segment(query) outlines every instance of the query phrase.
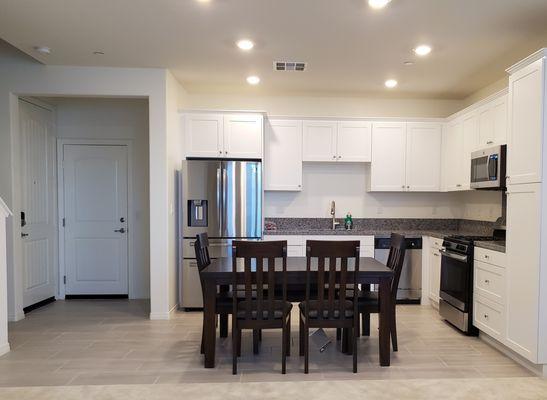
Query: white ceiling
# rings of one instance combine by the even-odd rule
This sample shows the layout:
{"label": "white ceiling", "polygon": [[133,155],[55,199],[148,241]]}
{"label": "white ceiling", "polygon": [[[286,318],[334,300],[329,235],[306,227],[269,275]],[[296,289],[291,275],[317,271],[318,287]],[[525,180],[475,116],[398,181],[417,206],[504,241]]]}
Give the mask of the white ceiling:
{"label": "white ceiling", "polygon": [[[547,0],[393,0],[384,10],[371,10],[365,0],[211,0],[207,3],[190,0],[0,0],[0,37],[46,64],[135,67],[167,67],[189,91],[330,94],[360,95],[386,93],[382,83],[388,78],[397,78],[400,86],[388,95],[406,97],[461,98],[502,77],[506,67],[540,47],[547,46]],[[273,60],[306,61],[309,69],[303,73],[273,72]],[[428,57],[419,59],[410,50],[419,43],[430,43],[434,49]],[[244,37],[255,40],[256,48],[245,54],[235,47],[234,41]],[[259,75],[263,82],[257,87],[248,87],[244,78],[251,74]],[[32,50],[37,44],[52,47],[51,55],[43,56]],[[405,60],[415,61],[414,66],[403,66]],[[92,55],[97,50],[105,52],[102,56]]]}

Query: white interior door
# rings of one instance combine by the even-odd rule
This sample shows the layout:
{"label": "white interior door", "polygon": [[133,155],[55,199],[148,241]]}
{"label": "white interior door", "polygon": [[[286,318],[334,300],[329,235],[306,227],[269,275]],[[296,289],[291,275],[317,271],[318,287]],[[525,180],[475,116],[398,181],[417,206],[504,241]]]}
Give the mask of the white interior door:
{"label": "white interior door", "polygon": [[56,259],[56,241],[55,146],[54,137],[51,132],[53,125],[53,112],[21,100],[20,104],[21,184],[22,206],[21,211],[25,213],[25,224],[22,228],[23,292],[23,308],[54,296],[56,291],[55,274],[57,264]]}
{"label": "white interior door", "polygon": [[65,251],[66,295],[89,295],[128,294],[128,241],[127,234],[128,162],[127,147],[115,145],[63,145],[64,198],[65,220]]}

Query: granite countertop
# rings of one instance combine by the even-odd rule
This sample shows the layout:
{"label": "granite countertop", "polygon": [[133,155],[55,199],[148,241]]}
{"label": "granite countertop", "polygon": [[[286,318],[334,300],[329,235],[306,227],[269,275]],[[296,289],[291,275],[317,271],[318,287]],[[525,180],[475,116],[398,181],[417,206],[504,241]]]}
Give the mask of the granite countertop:
{"label": "granite countertop", "polygon": [[353,230],[338,229],[334,230],[330,229],[290,229],[284,230],[265,230],[263,235],[302,235],[306,236],[321,235],[347,235],[364,236],[389,237],[393,233],[397,233],[402,234],[408,237],[413,237],[430,236],[443,239],[446,236],[461,234],[463,233],[461,231],[449,230],[383,230],[361,229],[351,229]]}
{"label": "granite countertop", "polygon": [[485,248],[486,249],[500,252],[505,253],[506,249],[506,242],[504,241],[476,241],[475,243],[475,247]]}

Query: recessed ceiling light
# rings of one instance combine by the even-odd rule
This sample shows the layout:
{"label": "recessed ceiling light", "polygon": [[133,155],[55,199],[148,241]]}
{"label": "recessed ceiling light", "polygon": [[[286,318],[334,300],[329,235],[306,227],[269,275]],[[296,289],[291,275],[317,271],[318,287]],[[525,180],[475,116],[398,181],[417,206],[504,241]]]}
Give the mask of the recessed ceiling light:
{"label": "recessed ceiling light", "polygon": [[210,0],[196,0],[200,3],[209,3],[212,1]]}
{"label": "recessed ceiling light", "polygon": [[410,66],[414,65],[414,62],[412,61],[405,61],[402,63],[406,66]]}
{"label": "recessed ceiling light", "polygon": [[391,0],[368,0],[368,3],[371,8],[376,9],[380,9],[385,7]]}
{"label": "recessed ceiling light", "polygon": [[247,83],[251,85],[256,85],[260,82],[260,78],[257,76],[250,76],[246,78]]}
{"label": "recessed ceiling light", "polygon": [[397,86],[398,82],[396,80],[392,79],[389,79],[385,81],[385,86],[388,88],[393,88]]}
{"label": "recessed ceiling light", "polygon": [[96,55],[104,55],[105,53],[101,51],[94,51],[93,54]]}
{"label": "recessed ceiling light", "polygon": [[51,48],[50,48],[46,46],[34,46],[34,50],[42,54],[49,55],[51,52]]}
{"label": "recessed ceiling light", "polygon": [[242,50],[246,51],[250,50],[254,47],[254,43],[251,40],[247,39],[243,39],[241,40],[240,40],[236,43],[238,47]]}
{"label": "recessed ceiling light", "polygon": [[427,55],[431,52],[432,48],[428,45],[423,44],[418,46],[414,49],[415,54],[420,55],[418,56],[423,56]]}

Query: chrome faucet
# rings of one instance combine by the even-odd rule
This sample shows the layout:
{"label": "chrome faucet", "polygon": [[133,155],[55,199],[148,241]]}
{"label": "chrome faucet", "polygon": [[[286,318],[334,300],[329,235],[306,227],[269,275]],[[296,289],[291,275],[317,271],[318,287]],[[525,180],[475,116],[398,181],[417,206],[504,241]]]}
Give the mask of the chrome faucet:
{"label": "chrome faucet", "polygon": [[336,221],[335,212],[335,208],[336,208],[334,199],[331,203],[331,208],[330,213],[332,217],[332,229],[335,230],[337,225],[339,225],[339,222]]}

